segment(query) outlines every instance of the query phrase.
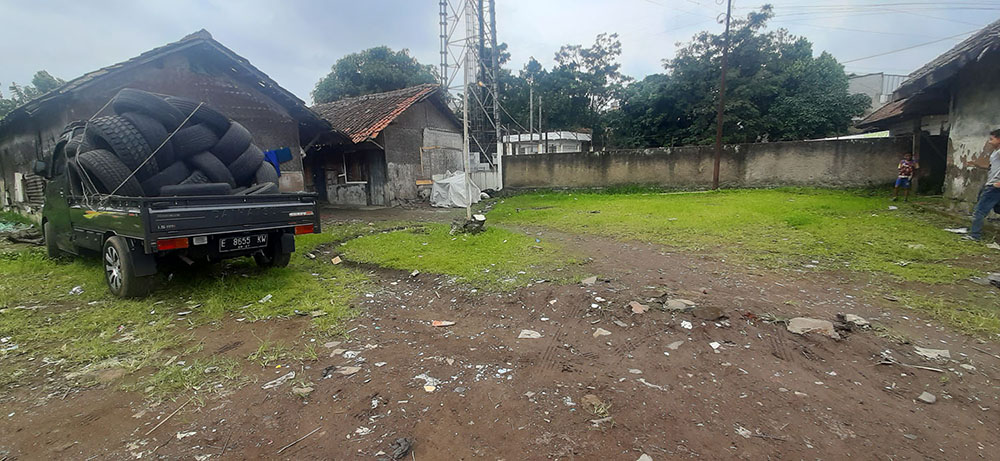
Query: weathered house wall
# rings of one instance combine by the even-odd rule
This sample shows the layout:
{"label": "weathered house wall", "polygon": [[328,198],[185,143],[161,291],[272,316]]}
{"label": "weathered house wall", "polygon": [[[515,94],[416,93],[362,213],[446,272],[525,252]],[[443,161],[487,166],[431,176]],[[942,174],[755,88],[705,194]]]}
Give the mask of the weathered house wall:
{"label": "weathered house wall", "polygon": [[[281,165],[280,189],[286,191],[299,191],[303,189],[303,183],[299,128],[298,123],[285,108],[250,84],[233,78],[228,61],[219,58],[218,54],[191,49],[170,54],[93,79],[86,87],[44,105],[29,118],[18,118],[0,129],[0,173],[5,194],[13,194],[13,178],[15,172],[30,173],[32,161],[41,158],[43,153],[52,149],[64,126],[72,121],[88,119],[99,110],[121,89],[127,87],[203,101],[244,125],[252,132],[256,144],[265,150],[289,146],[293,153],[293,159]],[[111,114],[111,108],[106,108],[102,114]]]}
{"label": "weathered house wall", "polygon": [[[728,187],[756,187],[789,185],[843,187],[855,187],[889,184],[896,178],[898,161],[911,147],[909,138],[881,138],[874,139],[780,142],[725,146],[720,171],[720,183]],[[588,188],[635,184],[683,188],[702,188],[712,185],[714,146],[693,146],[687,147],[583,153],[504,156],[504,188]]]}
{"label": "weathered house wall", "polygon": [[1000,63],[995,58],[968,63],[958,74],[956,84],[952,86],[953,90],[948,147],[948,161],[945,182],[945,196],[955,200],[959,208],[968,209],[977,201],[979,191],[987,179],[987,170],[965,167],[964,163],[983,153],[989,132],[1000,127],[1000,86],[997,86],[997,80],[1000,75]]}
{"label": "weathered house wall", "polygon": [[[454,143],[454,137],[431,132],[432,137],[425,140],[425,129],[456,133],[457,127],[432,101],[424,100],[413,105],[401,114],[381,133],[384,144],[387,175],[385,186],[385,195],[386,203],[394,205],[407,201],[426,200],[429,196],[429,186],[418,187],[417,180],[429,180],[433,174],[445,173],[426,168],[430,165],[439,165],[444,166],[462,164],[461,143],[456,153],[453,146],[436,147],[441,145],[436,143]],[[424,162],[423,157],[425,147],[433,152],[427,152],[432,160]]]}

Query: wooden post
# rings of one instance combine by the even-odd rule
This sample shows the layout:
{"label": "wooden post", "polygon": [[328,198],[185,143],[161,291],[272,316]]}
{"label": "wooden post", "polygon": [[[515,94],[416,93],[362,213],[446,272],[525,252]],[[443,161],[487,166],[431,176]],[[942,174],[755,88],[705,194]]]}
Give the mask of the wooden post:
{"label": "wooden post", "polygon": [[[911,148],[912,158],[915,163],[919,164],[920,160],[920,147],[922,135],[921,128],[921,123],[919,119],[915,121],[914,132],[912,138],[912,144]],[[914,172],[911,183],[910,191],[910,195],[915,197],[916,196],[919,178],[922,169],[916,169]]]}

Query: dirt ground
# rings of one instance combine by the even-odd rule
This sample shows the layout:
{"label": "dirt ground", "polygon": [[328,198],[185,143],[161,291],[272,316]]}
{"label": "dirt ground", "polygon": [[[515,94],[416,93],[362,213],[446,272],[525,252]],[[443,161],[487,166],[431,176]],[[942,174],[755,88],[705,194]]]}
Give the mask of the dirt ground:
{"label": "dirt ground", "polygon": [[[599,277],[595,285],[558,285],[543,280],[509,293],[486,294],[448,283],[445,277],[372,268],[380,289],[357,299],[358,317],[348,324],[349,338],[338,344],[322,344],[320,359],[306,366],[274,368],[244,367],[254,380],[233,393],[174,411],[188,401],[187,395],[150,409],[140,394],[120,391],[120,382],[66,393],[46,394],[43,383],[19,390],[15,400],[4,402],[0,430],[0,459],[373,459],[391,456],[396,439],[412,439],[411,459],[634,459],[725,458],[752,459],[998,459],[1000,348],[937,325],[883,297],[882,288],[853,273],[760,272],[730,265],[720,259],[665,251],[655,246],[544,232],[545,236],[591,258],[582,269]],[[262,338],[303,340],[307,319],[245,323],[229,319],[193,332],[206,340],[204,352],[245,360]],[[886,327],[893,335],[858,328],[837,340],[819,334],[793,335],[779,319],[802,316],[833,321],[837,313],[853,313]],[[270,390],[261,386],[292,371],[315,386],[306,399],[290,394],[291,381]],[[664,311],[652,299],[684,298],[696,304],[693,312]],[[952,361],[934,362],[914,354],[914,345],[950,351]],[[405,219],[442,218],[436,211],[409,211]],[[628,304],[636,300],[651,307],[645,313],[633,313]],[[935,369],[879,364],[885,355],[905,364]],[[916,400],[925,390],[937,398],[933,405]],[[522,330],[534,330],[541,337],[519,339]],[[456,322],[453,326],[432,327],[435,320]],[[912,345],[895,341],[898,335],[912,339]],[[402,219],[387,211],[380,219]]]}

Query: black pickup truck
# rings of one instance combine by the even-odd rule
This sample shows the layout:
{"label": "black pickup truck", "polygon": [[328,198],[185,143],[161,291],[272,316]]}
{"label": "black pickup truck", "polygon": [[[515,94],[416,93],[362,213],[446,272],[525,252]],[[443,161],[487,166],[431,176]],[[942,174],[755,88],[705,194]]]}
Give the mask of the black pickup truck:
{"label": "black pickup truck", "polygon": [[48,254],[53,257],[63,252],[77,255],[91,251],[100,253],[109,290],[118,297],[141,297],[148,293],[151,285],[149,278],[156,274],[158,261],[172,257],[190,263],[194,261],[218,261],[229,258],[252,256],[259,266],[280,267],[288,264],[295,247],[295,234],[320,233],[320,222],[315,193],[274,193],[258,195],[223,195],[148,197],[129,197],[88,192],[70,163],[72,157],[66,153],[67,136],[43,160],[34,162],[34,171],[47,179],[42,217],[44,238]]}

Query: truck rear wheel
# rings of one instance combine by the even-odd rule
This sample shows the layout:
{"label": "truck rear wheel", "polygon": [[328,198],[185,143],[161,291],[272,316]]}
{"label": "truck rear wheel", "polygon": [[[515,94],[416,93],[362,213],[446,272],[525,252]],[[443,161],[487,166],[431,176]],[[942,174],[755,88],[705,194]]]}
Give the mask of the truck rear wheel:
{"label": "truck rear wheel", "polygon": [[278,267],[287,267],[290,261],[291,253],[282,253],[279,246],[269,246],[269,247],[253,254],[254,260],[258,266],[263,268]]}
{"label": "truck rear wheel", "polygon": [[56,243],[54,232],[51,223],[47,221],[43,225],[43,238],[46,250],[46,253],[49,258],[58,258],[61,254]]}
{"label": "truck rear wheel", "polygon": [[122,298],[138,298],[148,294],[151,283],[149,276],[142,277],[136,276],[131,251],[125,238],[118,236],[112,236],[105,241],[103,248],[102,255],[105,271],[105,279],[112,294]]}

